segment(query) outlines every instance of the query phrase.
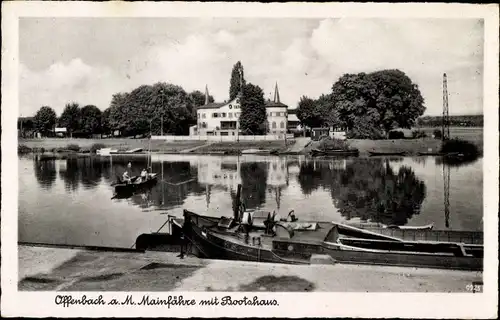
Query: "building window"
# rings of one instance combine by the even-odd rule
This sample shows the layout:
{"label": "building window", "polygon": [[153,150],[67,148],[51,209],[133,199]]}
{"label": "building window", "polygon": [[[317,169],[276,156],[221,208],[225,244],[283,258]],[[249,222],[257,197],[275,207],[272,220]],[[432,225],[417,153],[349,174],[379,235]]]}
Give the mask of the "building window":
{"label": "building window", "polygon": [[280,128],[283,129],[284,128],[284,124],[283,120],[280,124]]}
{"label": "building window", "polygon": [[233,113],[232,115],[232,113],[228,113],[228,117],[231,118],[232,118]]}
{"label": "building window", "polygon": [[221,113],[221,117],[224,117],[222,118],[226,117],[226,113]]}
{"label": "building window", "polygon": [[218,113],[213,113],[212,116],[213,118],[217,118],[218,117]]}
{"label": "building window", "polygon": [[202,113],[202,118],[206,118],[206,114],[204,113]]}
{"label": "building window", "polygon": [[199,112],[197,116],[199,117],[197,118],[201,118],[201,117]]}
{"label": "building window", "polygon": [[276,122],[273,121],[272,124],[272,128],[275,129],[276,127]]}
{"label": "building window", "polygon": [[207,128],[207,123],[205,122],[203,122],[201,126],[203,128]]}

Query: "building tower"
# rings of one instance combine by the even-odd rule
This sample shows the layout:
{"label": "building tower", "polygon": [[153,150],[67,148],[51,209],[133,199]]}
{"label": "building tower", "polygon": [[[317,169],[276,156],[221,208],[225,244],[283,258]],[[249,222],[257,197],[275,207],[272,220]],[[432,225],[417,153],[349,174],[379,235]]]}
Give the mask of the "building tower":
{"label": "building tower", "polygon": [[276,103],[280,103],[280,100],[278,86],[276,81],[275,88],[274,99],[272,100]]}
{"label": "building tower", "polygon": [[206,84],[205,93],[205,105],[208,105],[209,103],[209,96],[208,87]]}
{"label": "building tower", "polygon": [[447,76],[445,72],[443,75],[443,106],[442,127],[442,141],[448,140],[450,138],[449,123],[449,112],[448,99],[447,80]]}

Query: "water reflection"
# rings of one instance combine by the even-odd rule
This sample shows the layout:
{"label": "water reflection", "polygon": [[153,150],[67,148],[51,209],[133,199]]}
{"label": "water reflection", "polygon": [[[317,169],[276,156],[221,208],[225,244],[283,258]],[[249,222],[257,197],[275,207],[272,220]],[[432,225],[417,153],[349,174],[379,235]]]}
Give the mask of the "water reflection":
{"label": "water reflection", "polygon": [[413,215],[419,214],[422,203],[426,195],[425,183],[417,178],[411,167],[403,166],[395,172],[389,164],[389,159],[359,159],[354,161],[340,160],[318,163],[305,163],[301,165],[298,181],[304,194],[309,194],[320,187],[330,190],[331,197],[336,207],[347,220],[354,218],[387,224],[405,225]]}
{"label": "water reflection", "polygon": [[454,156],[440,157],[436,157],[435,160],[436,165],[446,165],[452,167],[461,167],[466,166],[473,163],[477,161],[478,157],[477,155],[470,155],[466,156]]}
{"label": "water reflection", "polygon": [[[190,157],[152,162],[152,171],[158,174],[158,183],[154,186],[132,193],[115,196],[113,201],[125,201],[144,209],[166,210],[183,206],[188,196],[204,196],[206,209],[210,209],[211,199],[214,192],[227,192],[230,198],[230,203],[234,203],[238,184],[242,185],[242,198],[247,209],[256,209],[273,202],[276,209],[281,210],[283,193],[289,186],[291,176],[295,178],[302,194],[307,196],[322,190],[328,192],[336,209],[347,220],[355,218],[388,224],[404,225],[415,215],[419,214],[426,195],[426,184],[418,178],[410,166],[401,164],[401,158],[337,159],[308,159],[300,157],[272,157],[252,158],[236,156],[232,157]],[[126,170],[132,175],[138,175],[148,164],[148,157],[86,157],[59,160],[57,169],[54,161],[34,161],[34,170],[37,181],[42,188],[50,189],[56,180],[58,170],[60,179],[64,182],[66,192],[70,193],[80,189],[94,189],[103,183],[109,187],[111,199],[114,181]],[[425,166],[427,157],[417,157],[412,160]],[[443,158],[437,157],[435,161],[438,166],[445,166]],[[443,170],[443,178],[449,180],[449,170]],[[445,184],[444,192],[445,198],[449,191]],[[445,205],[445,217],[449,210]]]}
{"label": "water reflection", "polygon": [[36,179],[42,189],[51,189],[53,185],[56,180],[56,165],[54,160],[39,161],[38,162],[36,158],[33,162],[35,175]]}
{"label": "water reflection", "polygon": [[351,219],[378,221],[385,224],[402,224],[421,225],[434,223],[437,230],[449,227],[456,230],[482,230],[482,202],[478,194],[482,189],[482,162],[456,168],[450,173],[450,166],[436,163],[434,159],[428,157],[389,159],[380,157],[351,159],[310,159],[299,156],[280,157],[260,156],[223,156],[164,155],[153,157],[152,171],[158,174],[157,185],[112,200],[115,182],[125,169],[135,176],[149,164],[146,156],[99,157],[36,162],[31,158],[20,158],[19,221],[19,234],[22,241],[98,244],[118,244],[130,247],[138,233],[156,230],[164,221],[163,213],[180,215],[183,208],[209,215],[230,215],[232,206],[235,202],[238,183],[242,185],[242,197],[248,209],[276,210],[281,217],[294,209],[301,220],[344,221]]}

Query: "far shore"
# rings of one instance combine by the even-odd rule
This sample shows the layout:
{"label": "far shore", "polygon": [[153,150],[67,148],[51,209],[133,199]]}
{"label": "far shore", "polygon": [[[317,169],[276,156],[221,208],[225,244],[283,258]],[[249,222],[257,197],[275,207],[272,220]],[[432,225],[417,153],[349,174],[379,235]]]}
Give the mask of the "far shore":
{"label": "far shore", "polygon": [[[256,153],[289,154],[307,154],[311,149],[316,147],[318,142],[303,143],[309,138],[297,138],[293,140],[218,142],[212,142],[196,140],[182,141],[168,141],[144,139],[116,138],[104,139],[41,138],[43,139],[18,139],[19,153],[44,153],[89,155],[92,146],[98,144],[105,148],[111,148],[122,152],[136,148],[142,148],[144,153],[150,151],[154,154],[237,154],[247,150],[252,150]],[[405,152],[407,156],[414,156],[424,152],[438,152],[441,146],[441,140],[430,137],[416,139],[377,140],[361,139],[347,139],[350,148],[358,149],[360,156],[368,156],[370,151],[385,152]],[[476,144],[482,153],[483,147],[483,132],[482,127],[472,131],[457,128],[451,130],[451,136],[470,141]],[[68,145],[76,145],[80,148],[77,152],[68,150]],[[294,144],[300,139],[304,147],[293,148]]]}

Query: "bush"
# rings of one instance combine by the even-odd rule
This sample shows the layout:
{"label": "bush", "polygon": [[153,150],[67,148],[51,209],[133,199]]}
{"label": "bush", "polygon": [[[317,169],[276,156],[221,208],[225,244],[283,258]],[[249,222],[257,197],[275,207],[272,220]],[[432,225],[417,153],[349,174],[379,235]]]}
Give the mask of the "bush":
{"label": "bush", "polygon": [[374,127],[372,125],[368,120],[360,120],[352,129],[347,132],[346,137],[349,139],[367,139],[376,140],[385,139],[385,136],[382,130]]}
{"label": "bush", "polygon": [[23,154],[32,152],[32,149],[24,145],[18,145],[18,154]]}
{"label": "bush", "polygon": [[388,139],[404,139],[405,137],[404,133],[400,131],[390,131],[388,135]]}
{"label": "bush", "polygon": [[442,134],[441,130],[437,129],[436,128],[433,132],[433,135],[435,139],[440,139],[442,138]]}
{"label": "bush", "polygon": [[348,143],[342,140],[337,139],[333,139],[329,137],[322,139],[319,143],[319,149],[322,150],[347,150],[350,148],[349,147]]}
{"label": "bush", "polygon": [[96,151],[100,149],[105,148],[105,145],[101,143],[94,143],[90,148],[90,152],[92,153],[96,153]]}
{"label": "bush", "polygon": [[413,130],[412,133],[412,137],[415,139],[423,138],[427,137],[427,133],[426,135],[425,131],[417,130]]}
{"label": "bush", "polygon": [[478,147],[474,144],[468,141],[457,139],[452,139],[450,140],[446,140],[443,144],[441,148],[441,152],[444,153],[458,153],[463,154],[467,156],[477,156],[479,153]]}
{"label": "bush", "polygon": [[80,148],[77,144],[71,144],[67,145],[66,149],[69,150],[77,152],[81,149]]}

